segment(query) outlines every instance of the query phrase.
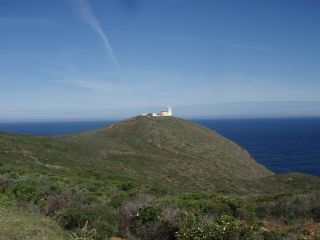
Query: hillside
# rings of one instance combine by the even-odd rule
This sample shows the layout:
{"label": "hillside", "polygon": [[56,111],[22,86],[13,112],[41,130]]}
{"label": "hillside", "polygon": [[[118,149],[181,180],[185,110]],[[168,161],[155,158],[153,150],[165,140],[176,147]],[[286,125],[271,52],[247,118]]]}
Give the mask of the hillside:
{"label": "hillside", "polygon": [[63,140],[78,144],[91,152],[91,155],[101,163],[108,163],[108,168],[122,176],[128,176],[143,181],[148,180],[157,181],[181,190],[196,186],[198,190],[211,190],[220,188],[221,184],[225,185],[224,181],[231,179],[252,179],[272,175],[272,172],[256,162],[247,152],[238,145],[224,138],[211,130],[188,121],[172,117],[168,118],[158,117],[138,117],[113,124],[103,129],[77,135],[69,136],[62,138]]}
{"label": "hillside", "polygon": [[[109,125],[104,128],[79,134],[51,137],[41,137],[37,136],[5,133],[0,134],[0,165],[3,172],[14,170],[21,173],[36,172],[40,174],[51,175],[69,178],[76,182],[84,182],[97,181],[107,183],[106,188],[115,188],[119,185],[129,183],[136,183],[147,188],[162,188],[172,193],[213,191],[228,193],[260,193],[274,191],[294,191],[287,182],[283,184],[272,180],[272,187],[264,183],[270,179],[274,179],[273,173],[258,163],[240,146],[209,129],[182,119],[171,117],[137,117]],[[311,176],[303,175],[310,182],[318,179]],[[275,176],[278,180],[286,177]]]}
{"label": "hillside", "polygon": [[[230,233],[226,224],[238,227],[230,229],[239,239],[244,233],[253,237],[245,239],[286,239],[284,238],[268,238],[270,232],[275,232],[273,236],[282,236],[283,232],[302,237],[316,233],[320,227],[318,223],[320,206],[318,205],[320,178],[299,173],[276,175],[258,163],[240,146],[209,129],[182,119],[171,117],[137,117],[116,123],[94,131],[71,135],[48,137],[6,133],[0,133],[0,220],[5,239],[20,239],[24,236],[34,236],[29,239],[58,239],[62,237],[69,239],[106,239],[106,236],[119,236],[128,239],[190,239],[222,239],[212,237],[212,231],[227,239]],[[17,227],[15,222],[19,222],[24,228]],[[198,238],[200,233],[204,237]]]}

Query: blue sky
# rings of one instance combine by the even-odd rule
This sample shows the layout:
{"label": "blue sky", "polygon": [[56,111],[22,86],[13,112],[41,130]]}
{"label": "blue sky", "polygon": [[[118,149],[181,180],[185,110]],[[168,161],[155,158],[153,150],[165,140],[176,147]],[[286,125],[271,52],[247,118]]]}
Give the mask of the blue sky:
{"label": "blue sky", "polygon": [[[0,120],[35,119],[73,119],[106,118],[131,110],[150,109],[168,105],[177,106],[188,106],[192,105],[211,106],[198,115],[215,116],[215,105],[223,103],[232,103],[241,108],[254,103],[259,110],[259,103],[273,103],[264,110],[271,113],[275,102],[282,102],[281,107],[285,111],[287,102],[295,115],[306,115],[303,111],[310,102],[313,107],[320,99],[320,2],[316,0],[254,0],[250,1],[178,0],[54,0],[0,0]],[[234,109],[219,110],[220,115],[229,116]],[[319,115],[319,107],[308,111],[308,115]],[[303,102],[296,109],[292,109],[296,102]],[[246,115],[254,117],[254,109]],[[112,109],[112,116],[108,113],[107,109]]]}

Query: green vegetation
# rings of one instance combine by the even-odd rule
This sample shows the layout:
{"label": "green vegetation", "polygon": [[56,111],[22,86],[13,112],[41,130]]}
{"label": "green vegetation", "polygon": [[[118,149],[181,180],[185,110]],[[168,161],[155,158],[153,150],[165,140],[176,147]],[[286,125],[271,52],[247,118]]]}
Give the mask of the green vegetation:
{"label": "green vegetation", "polygon": [[56,223],[52,220],[41,215],[37,213],[19,209],[16,208],[0,206],[0,240],[15,239],[35,239],[40,240],[44,239],[55,240],[64,239],[65,234],[61,227]]}
{"label": "green vegetation", "polygon": [[298,173],[275,175],[267,169],[254,161],[243,148],[208,129],[177,118],[162,118],[136,117],[95,131],[79,134],[54,137],[42,137],[27,135],[0,133],[0,206],[1,214],[0,225],[1,239],[106,239],[115,236],[127,239],[262,239],[316,239],[320,234],[320,214],[319,193],[320,178]]}

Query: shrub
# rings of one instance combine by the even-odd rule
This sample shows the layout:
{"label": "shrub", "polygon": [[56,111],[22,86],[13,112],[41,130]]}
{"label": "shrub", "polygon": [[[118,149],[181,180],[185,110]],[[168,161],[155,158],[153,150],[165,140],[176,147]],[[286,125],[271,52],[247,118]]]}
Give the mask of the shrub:
{"label": "shrub", "polygon": [[6,187],[13,181],[9,178],[4,176],[0,176],[0,188],[1,192],[4,192],[5,187]]}
{"label": "shrub", "polygon": [[140,195],[136,197],[123,203],[122,207],[119,209],[120,223],[121,230],[126,233],[129,233],[132,228],[134,224],[133,220],[134,216],[138,213],[139,208],[146,206],[151,202],[152,198],[148,195]]}
{"label": "shrub", "polygon": [[241,204],[239,200],[226,197],[214,197],[211,202],[210,204],[211,210],[216,212],[218,215],[229,214],[234,216],[236,214],[236,210],[241,207]]}
{"label": "shrub", "polygon": [[[95,229],[89,229],[88,226],[88,221],[87,221],[84,227],[80,229],[78,229],[72,234],[71,239],[74,240],[96,240],[97,238],[97,233]],[[108,237],[104,238],[107,239],[107,238]]]}
{"label": "shrub", "polygon": [[266,231],[262,233],[263,239],[264,240],[282,240],[283,238],[282,234],[272,231]]}
{"label": "shrub", "polygon": [[55,194],[56,195],[50,195],[48,198],[44,207],[44,211],[45,215],[49,216],[53,216],[57,215],[60,211],[69,207],[70,205],[70,204],[64,196]]}
{"label": "shrub", "polygon": [[193,211],[193,210],[202,212],[203,213],[207,213],[210,208],[210,196],[206,194],[184,194],[180,196],[179,196],[177,200],[177,204],[181,209],[185,209]]}
{"label": "shrub", "polygon": [[36,204],[40,202],[40,198],[37,193],[37,190],[35,186],[28,183],[21,182],[13,184],[13,185],[9,191],[11,191],[11,192],[18,201],[24,202],[28,203],[31,202]]}
{"label": "shrub", "polygon": [[176,235],[177,240],[203,240],[207,239],[218,240],[223,240],[222,233],[222,229],[218,227],[218,225],[212,222],[208,222],[207,224],[202,223],[202,219],[197,215],[191,214],[186,214],[185,219],[185,221],[179,227],[179,229]]}
{"label": "shrub", "polygon": [[224,239],[244,239],[254,239],[253,235],[255,230],[258,230],[254,227],[256,226],[251,226],[244,223],[231,216],[225,215],[222,216],[216,220],[216,223],[223,229],[223,233]]}
{"label": "shrub", "polygon": [[132,182],[125,182],[127,183],[123,183],[119,185],[119,189],[124,191],[128,191],[132,190],[135,186]]}
{"label": "shrub", "polygon": [[120,208],[126,200],[128,197],[128,196],[127,192],[123,192],[125,193],[116,194],[118,195],[113,196],[110,202],[111,205],[115,208]]}
{"label": "shrub", "polygon": [[[181,208],[199,211],[203,213],[210,214],[215,218],[225,214],[230,215],[237,216],[237,209],[243,207],[244,204],[239,200],[234,198],[222,196],[215,196],[211,194],[201,193],[203,194],[184,194],[179,197],[178,202],[178,206]],[[248,216],[250,215],[248,212]]]}
{"label": "shrub", "polygon": [[150,206],[146,206],[144,207],[140,207],[134,217],[134,221],[139,224],[144,224],[150,222],[157,222],[161,221],[162,214],[162,210],[158,207]]}
{"label": "shrub", "polygon": [[219,218],[214,222],[210,221],[205,223],[199,216],[192,215],[188,215],[185,222],[181,225],[178,232],[176,236],[178,240],[208,240],[206,239],[215,240],[253,240],[256,229],[252,226],[247,225],[231,216],[224,215]]}
{"label": "shrub", "polygon": [[152,223],[150,222],[143,225],[138,225],[134,228],[132,233],[138,237],[139,239],[146,240],[171,240],[176,239],[175,236],[175,232],[178,230],[175,228],[167,222],[162,222]]}
{"label": "shrub", "polygon": [[278,197],[271,199],[266,199],[262,201],[257,201],[257,213],[258,217],[263,218],[268,218],[272,217],[280,219],[289,224],[290,224],[299,219],[304,219],[309,218],[313,216],[312,209],[317,206],[316,195],[310,194],[301,194],[294,196],[286,196]]}
{"label": "shrub", "polygon": [[246,221],[250,218],[250,214],[247,209],[243,208],[239,208],[235,210],[235,217],[240,218],[238,219]]}
{"label": "shrub", "polygon": [[12,167],[1,167],[0,170],[0,174],[2,174],[7,176],[11,178],[17,178],[24,174],[24,173],[21,169]]}
{"label": "shrub", "polygon": [[320,222],[320,205],[318,206],[316,206],[311,209],[311,215],[314,221],[319,222]]}
{"label": "shrub", "polygon": [[151,198],[147,195],[142,195],[130,201],[125,202],[121,209],[119,211],[122,232],[124,232],[126,236],[130,236],[135,235],[140,239],[149,240],[168,240],[175,239],[175,233],[177,230],[177,223],[175,220],[176,215],[171,209],[167,209],[164,211],[158,206],[151,205]]}
{"label": "shrub", "polygon": [[170,228],[169,224],[165,224],[162,220],[162,210],[158,207],[153,206],[149,205],[147,206],[142,206],[137,209],[135,214],[131,215],[131,219],[129,220],[129,224],[130,228],[128,230],[133,233],[141,239],[160,240],[168,239],[167,237],[168,231]]}
{"label": "shrub", "polygon": [[115,214],[114,210],[107,206],[84,206],[77,208],[73,208],[64,210],[59,216],[59,222],[65,229],[72,230],[80,229],[87,224],[88,229],[96,229],[97,233],[97,239],[105,239],[107,235],[112,235],[116,233],[117,229],[117,218]]}
{"label": "shrub", "polygon": [[46,192],[42,189],[40,192],[46,196],[46,201],[43,206],[44,214],[48,216],[53,216],[58,215],[59,212],[65,209],[70,208],[76,208],[81,206],[82,205],[88,204],[88,203],[87,199],[73,190],[65,190],[61,191],[58,193],[50,192]]}

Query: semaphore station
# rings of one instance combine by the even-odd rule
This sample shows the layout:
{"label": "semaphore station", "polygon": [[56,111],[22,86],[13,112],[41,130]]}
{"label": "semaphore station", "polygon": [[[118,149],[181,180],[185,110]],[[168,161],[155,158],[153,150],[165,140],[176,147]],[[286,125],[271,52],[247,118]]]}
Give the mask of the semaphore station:
{"label": "semaphore station", "polygon": [[151,116],[155,117],[162,116],[172,116],[172,109],[171,107],[167,107],[167,110],[166,111],[162,111],[158,113],[145,113],[141,115],[143,116]]}

